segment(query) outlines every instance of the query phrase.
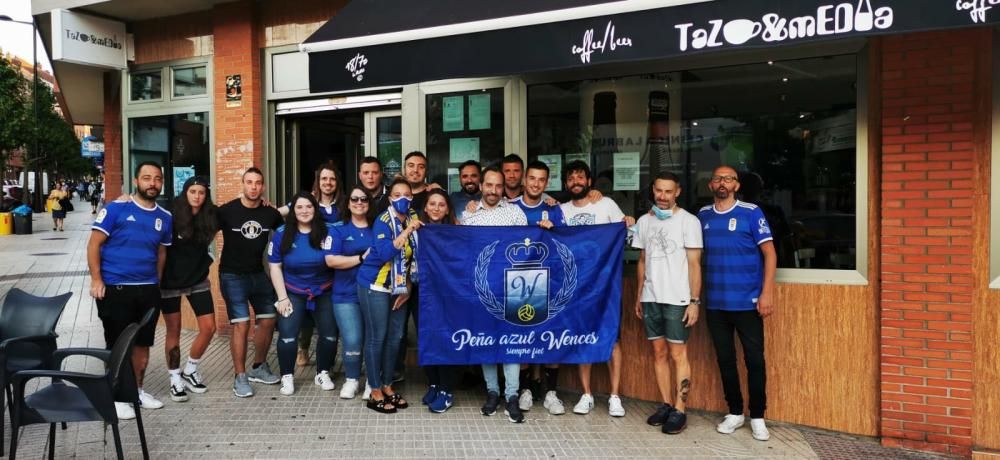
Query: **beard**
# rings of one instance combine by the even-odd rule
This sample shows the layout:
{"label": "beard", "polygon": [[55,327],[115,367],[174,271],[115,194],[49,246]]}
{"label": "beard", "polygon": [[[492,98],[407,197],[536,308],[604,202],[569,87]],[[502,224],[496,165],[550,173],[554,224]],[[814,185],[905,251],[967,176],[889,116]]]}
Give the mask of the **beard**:
{"label": "beard", "polygon": [[146,198],[151,200],[157,198],[160,193],[160,189],[156,188],[154,185],[145,189],[140,189],[140,195]]}
{"label": "beard", "polygon": [[586,186],[582,186],[580,192],[573,192],[571,187],[571,198],[575,200],[579,200],[584,198],[588,195],[590,191],[590,187]]}
{"label": "beard", "polygon": [[724,188],[719,188],[714,191],[714,196],[715,198],[724,199],[729,197],[730,195],[730,191]]}
{"label": "beard", "polygon": [[475,195],[480,191],[479,184],[472,182],[474,183],[468,183],[463,185],[462,188],[465,193],[469,195]]}

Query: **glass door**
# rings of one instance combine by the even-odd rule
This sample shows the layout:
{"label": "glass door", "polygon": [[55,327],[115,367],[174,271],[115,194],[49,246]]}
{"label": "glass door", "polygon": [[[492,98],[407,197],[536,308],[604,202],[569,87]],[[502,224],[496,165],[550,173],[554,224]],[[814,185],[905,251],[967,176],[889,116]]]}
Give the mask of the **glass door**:
{"label": "glass door", "polygon": [[368,142],[362,142],[362,148],[365,156],[377,156],[383,167],[383,179],[387,185],[395,176],[402,173],[402,122],[400,110],[365,112],[365,138]]}

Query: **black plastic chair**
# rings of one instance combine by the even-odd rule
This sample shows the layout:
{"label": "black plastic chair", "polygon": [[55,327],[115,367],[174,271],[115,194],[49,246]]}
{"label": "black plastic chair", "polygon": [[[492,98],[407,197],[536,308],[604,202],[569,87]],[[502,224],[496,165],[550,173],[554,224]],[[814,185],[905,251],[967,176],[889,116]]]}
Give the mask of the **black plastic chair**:
{"label": "black plastic chair", "polygon": [[[91,421],[101,421],[111,425],[118,459],[124,459],[115,401],[129,402],[134,408],[143,458],[148,459],[149,455],[142,422],[138,392],[131,360],[134,345],[140,328],[151,321],[155,310],[150,309],[139,323],[132,323],[122,332],[111,350],[88,348],[70,348],[57,350],[53,354],[53,360],[58,370],[66,357],[80,355],[95,357],[106,363],[105,374],[95,374],[57,370],[32,370],[18,372],[13,377],[14,394],[11,403],[14,407],[14,414],[11,419],[12,429],[10,459],[15,460],[17,451],[18,429],[26,425],[49,423],[49,459],[54,458],[56,423]],[[52,383],[25,397],[24,391],[28,381],[39,378],[52,378]]]}
{"label": "black plastic chair", "polygon": [[2,410],[5,406],[6,399],[11,398],[10,379],[15,372],[24,370],[52,368],[52,353],[57,349],[55,327],[72,293],[66,293],[53,297],[38,297],[13,287],[8,293],[0,310],[0,378],[0,386],[4,387],[0,395],[0,455],[3,455],[3,423]]}

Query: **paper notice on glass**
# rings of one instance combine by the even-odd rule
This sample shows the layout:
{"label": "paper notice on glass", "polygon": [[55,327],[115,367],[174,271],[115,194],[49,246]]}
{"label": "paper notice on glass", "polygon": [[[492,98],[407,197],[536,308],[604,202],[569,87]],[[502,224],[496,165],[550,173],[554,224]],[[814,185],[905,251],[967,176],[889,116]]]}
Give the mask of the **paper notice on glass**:
{"label": "paper notice on glass", "polygon": [[590,155],[589,153],[570,153],[565,155],[565,160],[567,164],[578,160],[582,161],[588,165],[589,168],[591,166]]}
{"label": "paper notice on glass", "polygon": [[460,131],[464,130],[464,96],[451,96],[442,98],[443,130],[445,132]]}
{"label": "paper notice on glass", "polygon": [[195,175],[195,167],[189,167],[173,166],[173,182],[174,196],[182,196],[184,183],[191,177]]}
{"label": "paper notice on glass", "polygon": [[450,138],[449,159],[449,163],[462,163],[466,161],[473,160],[478,162],[480,159],[480,138]]}
{"label": "paper notice on glass", "polygon": [[622,152],[620,153],[615,153],[613,158],[614,166],[614,176],[613,191],[637,191],[641,188],[639,184],[640,176],[639,164],[640,152]]}
{"label": "paper notice on glass", "polygon": [[460,173],[458,168],[447,168],[448,185],[447,190],[449,194],[460,190]]}
{"label": "paper notice on glass", "polygon": [[490,129],[491,125],[491,98],[490,94],[479,94],[468,96],[469,114],[469,130]]}
{"label": "paper notice on glass", "polygon": [[547,165],[549,169],[549,179],[545,191],[557,191],[562,189],[562,180],[561,176],[562,168],[562,156],[557,154],[555,155],[538,155],[537,160]]}

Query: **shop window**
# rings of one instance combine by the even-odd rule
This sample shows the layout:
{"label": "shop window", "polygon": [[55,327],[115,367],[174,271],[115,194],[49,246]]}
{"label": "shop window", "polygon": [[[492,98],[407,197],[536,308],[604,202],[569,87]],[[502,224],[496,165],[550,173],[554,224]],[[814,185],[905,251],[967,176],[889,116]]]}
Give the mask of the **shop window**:
{"label": "shop window", "polygon": [[173,77],[173,97],[185,97],[206,95],[207,89],[207,69],[204,65],[199,67],[177,68],[172,69]]}
{"label": "shop window", "polygon": [[503,87],[460,92],[427,94],[426,99],[426,153],[428,157],[428,180],[437,183],[450,192],[458,191],[458,166],[469,159],[479,161],[484,167],[499,162],[505,154],[504,95]]}
{"label": "shop window", "polygon": [[162,99],[162,74],[160,70],[148,72],[139,72],[130,74],[130,100],[135,102],[146,101],[154,101]]}
{"label": "shop window", "polygon": [[207,112],[192,113],[158,116],[130,118],[128,124],[130,163],[133,167],[145,161],[153,161],[163,166],[164,182],[158,202],[168,209],[173,198],[181,194],[184,182],[190,177],[197,175],[210,176],[209,122]]}
{"label": "shop window", "polygon": [[[780,268],[856,270],[857,266],[857,100],[858,65],[855,54],[700,69],[616,78],[529,85],[527,99],[528,159],[546,161],[555,171],[576,158],[590,163],[594,187],[615,200],[628,215],[640,216],[651,208],[647,197],[650,178],[665,170],[681,175],[683,192],[679,205],[693,213],[713,201],[707,185],[713,169],[725,163],[740,172],[741,199],[761,206],[772,225]],[[566,199],[560,183],[552,183],[549,193]]]}

